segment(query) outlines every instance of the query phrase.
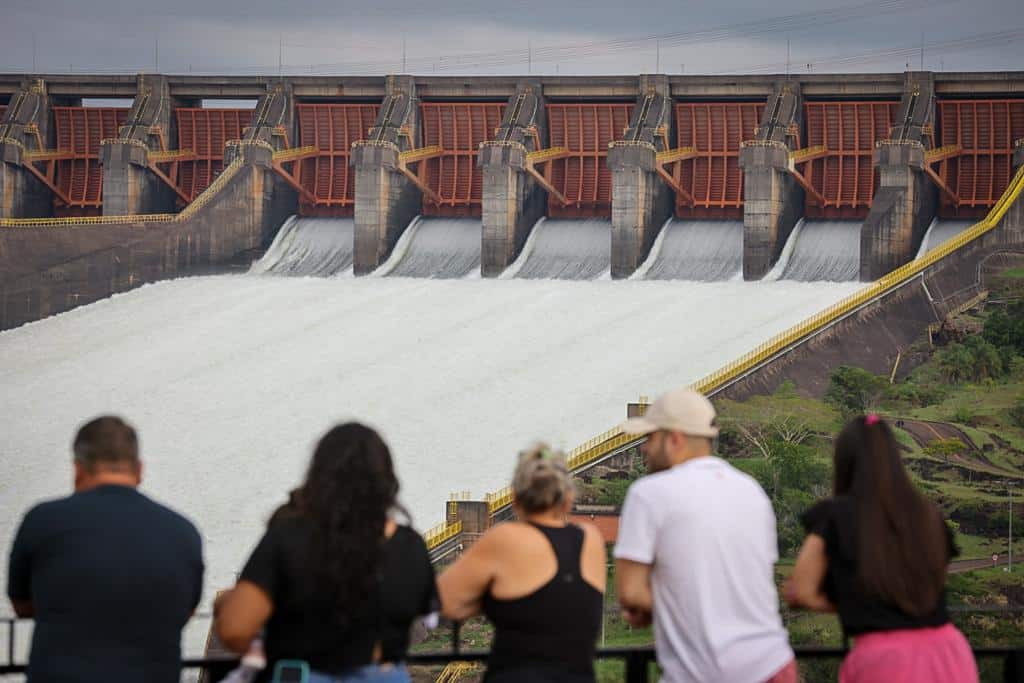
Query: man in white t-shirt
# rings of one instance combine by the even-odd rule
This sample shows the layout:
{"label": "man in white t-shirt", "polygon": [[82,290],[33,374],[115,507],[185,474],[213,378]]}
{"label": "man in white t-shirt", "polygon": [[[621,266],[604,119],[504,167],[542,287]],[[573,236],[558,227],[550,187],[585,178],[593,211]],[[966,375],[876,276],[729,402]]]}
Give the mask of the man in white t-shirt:
{"label": "man in white t-shirt", "polygon": [[704,395],[685,389],[668,392],[653,403],[644,416],[624,422],[623,431],[648,437],[642,448],[650,474],[631,485],[624,504],[615,551],[618,596],[627,618],[635,625],[645,625],[653,617],[658,661],[667,682],[766,683],[797,683],[797,668],[779,612],[779,600],[773,573],[777,555],[775,516],[770,501],[755,480],[712,454],[712,441],[718,434],[715,409]]}

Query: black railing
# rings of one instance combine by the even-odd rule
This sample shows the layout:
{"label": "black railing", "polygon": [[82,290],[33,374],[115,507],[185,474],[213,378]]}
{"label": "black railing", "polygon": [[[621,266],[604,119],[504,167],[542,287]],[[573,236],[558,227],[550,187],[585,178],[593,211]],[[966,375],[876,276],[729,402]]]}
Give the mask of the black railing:
{"label": "black railing", "polygon": [[[614,647],[597,649],[596,661],[620,661],[624,667],[623,682],[628,683],[647,683],[652,680],[651,665],[656,662],[654,647]],[[408,665],[446,665],[453,662],[485,662],[489,655],[487,650],[461,651],[461,624],[453,623],[451,630],[451,649],[445,651],[410,653],[405,660]],[[1024,645],[1011,646],[971,647],[976,659],[995,659],[1003,661],[1004,681],[1019,680],[1018,676],[1024,676]],[[234,656],[209,656],[201,658],[185,658],[182,662],[182,670],[204,672],[206,676],[203,680],[219,681],[239,664],[239,658]],[[15,663],[16,641],[16,624],[20,621],[30,621],[11,618],[1,618],[8,631],[8,651],[6,661],[0,665],[0,676],[26,673],[26,663]],[[847,655],[847,648],[824,646],[795,646],[793,650],[798,661],[840,660]]]}

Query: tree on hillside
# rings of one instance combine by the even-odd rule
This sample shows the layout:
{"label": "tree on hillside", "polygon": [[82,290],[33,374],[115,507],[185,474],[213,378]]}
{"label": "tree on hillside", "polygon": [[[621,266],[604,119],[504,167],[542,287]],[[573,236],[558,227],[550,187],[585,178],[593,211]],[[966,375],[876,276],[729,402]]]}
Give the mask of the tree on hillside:
{"label": "tree on hillside", "polygon": [[944,439],[935,439],[923,448],[923,452],[929,456],[943,459],[946,464],[948,464],[950,455],[957,455],[963,452],[966,448],[965,444],[957,438],[948,438]]}
{"label": "tree on hillside", "polygon": [[995,310],[985,322],[982,335],[985,340],[997,347],[1011,346],[1019,352],[1024,354],[1024,303],[1016,303],[1005,310]]}
{"label": "tree on hillside", "polygon": [[936,353],[936,362],[940,370],[947,381],[954,384],[970,380],[974,371],[974,357],[970,350],[962,344],[955,343]]}
{"label": "tree on hillside", "polygon": [[885,378],[872,374],[865,369],[843,365],[837,368],[830,378],[830,383],[824,397],[825,401],[847,416],[865,413],[873,407],[885,392],[888,384]]}

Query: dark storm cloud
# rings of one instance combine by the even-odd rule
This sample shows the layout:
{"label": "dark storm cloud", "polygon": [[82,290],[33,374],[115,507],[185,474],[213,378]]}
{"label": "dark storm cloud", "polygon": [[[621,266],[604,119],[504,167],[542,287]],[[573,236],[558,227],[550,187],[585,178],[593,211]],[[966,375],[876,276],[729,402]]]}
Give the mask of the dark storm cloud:
{"label": "dark storm cloud", "polygon": [[[126,5],[121,0],[7,0],[0,30],[0,70],[77,71],[117,71],[159,70],[245,72],[281,70],[292,73],[374,73],[400,71],[404,56],[407,70],[422,73],[522,73],[530,66],[536,72],[581,73],[659,71],[716,72],[785,64],[787,39],[794,69],[814,70],[817,61],[834,66],[820,70],[869,71],[901,69],[909,56],[890,50],[926,44],[925,67],[937,69],[1024,69],[1024,13],[1018,0],[832,0],[825,4],[808,0],[693,2],[654,0],[646,2],[594,2],[590,0],[448,0],[363,3],[350,0],[243,0],[161,2],[142,0]],[[1014,29],[999,41],[961,40]]]}

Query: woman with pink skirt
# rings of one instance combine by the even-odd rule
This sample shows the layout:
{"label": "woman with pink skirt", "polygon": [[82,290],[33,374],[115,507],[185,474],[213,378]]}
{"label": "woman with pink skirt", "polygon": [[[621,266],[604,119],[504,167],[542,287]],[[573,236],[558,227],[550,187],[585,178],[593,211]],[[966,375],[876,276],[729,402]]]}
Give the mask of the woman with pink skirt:
{"label": "woman with pink skirt", "polygon": [[946,607],[945,584],[948,563],[957,553],[951,533],[938,508],[915,489],[902,464],[892,430],[876,414],[848,422],[835,442],[833,496],[816,504],[801,517],[807,533],[792,574],[785,587],[785,598],[791,606],[837,613],[845,634],[854,639],[854,647],[841,666],[839,683],[886,681],[909,683],[977,683],[978,670],[966,638],[951,624]]}

